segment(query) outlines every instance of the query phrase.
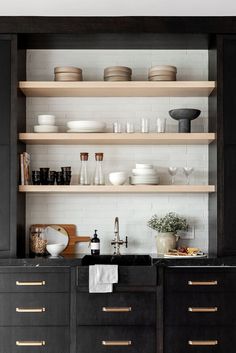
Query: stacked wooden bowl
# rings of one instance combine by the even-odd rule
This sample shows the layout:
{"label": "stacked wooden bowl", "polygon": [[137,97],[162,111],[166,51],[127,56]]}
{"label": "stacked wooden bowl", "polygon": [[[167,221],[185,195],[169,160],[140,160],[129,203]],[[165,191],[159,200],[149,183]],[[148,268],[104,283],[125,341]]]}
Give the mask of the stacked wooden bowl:
{"label": "stacked wooden bowl", "polygon": [[132,71],[132,69],[128,67],[122,66],[114,66],[112,67],[108,67],[104,69],[104,81],[131,81]]}
{"label": "stacked wooden bowl", "polygon": [[76,67],[72,67],[68,66],[69,67],[55,67],[54,70],[54,76],[55,74],[54,80],[57,81],[83,81],[82,70],[82,69]]}
{"label": "stacked wooden bowl", "polygon": [[159,66],[154,66],[150,68],[149,67],[148,76],[148,80],[151,81],[176,81],[177,68],[175,66],[165,65],[157,65]]}

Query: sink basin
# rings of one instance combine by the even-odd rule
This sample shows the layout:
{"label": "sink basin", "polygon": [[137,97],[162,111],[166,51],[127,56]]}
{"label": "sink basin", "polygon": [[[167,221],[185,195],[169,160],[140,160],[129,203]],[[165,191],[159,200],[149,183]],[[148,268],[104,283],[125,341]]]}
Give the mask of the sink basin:
{"label": "sink basin", "polygon": [[85,255],[82,259],[81,264],[84,266],[99,264],[116,264],[120,266],[151,266],[152,264],[152,258],[148,255],[96,255]]}

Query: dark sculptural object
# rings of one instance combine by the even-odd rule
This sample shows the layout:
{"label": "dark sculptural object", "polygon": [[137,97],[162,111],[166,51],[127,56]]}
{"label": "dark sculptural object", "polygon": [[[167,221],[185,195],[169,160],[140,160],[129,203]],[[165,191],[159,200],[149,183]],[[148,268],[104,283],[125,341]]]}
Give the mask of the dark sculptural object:
{"label": "dark sculptural object", "polygon": [[193,120],[197,118],[200,115],[201,111],[196,109],[192,109],[185,108],[181,109],[174,109],[169,111],[169,115],[174,119],[179,121],[179,128],[178,132],[181,133],[190,133],[191,131],[191,120]]}

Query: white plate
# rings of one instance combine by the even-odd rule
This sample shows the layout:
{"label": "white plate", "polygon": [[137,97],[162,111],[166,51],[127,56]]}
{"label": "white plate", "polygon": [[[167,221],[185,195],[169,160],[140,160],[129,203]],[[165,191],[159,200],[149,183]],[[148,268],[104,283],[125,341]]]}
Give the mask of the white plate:
{"label": "white plate", "polygon": [[105,130],[97,129],[70,129],[66,131],[69,133],[103,133],[104,131]]}
{"label": "white plate", "polygon": [[136,164],[136,169],[153,169],[153,165],[149,164]]}
{"label": "white plate", "polygon": [[58,131],[58,126],[48,125],[35,125],[34,128],[34,132],[39,133],[57,133]]}
{"label": "white plate", "polygon": [[71,121],[67,122],[67,125],[69,129],[82,129],[80,128],[87,129],[105,129],[106,125],[106,123],[97,121],[84,121],[80,120],[82,121]]}
{"label": "white plate", "polygon": [[140,169],[132,169],[132,173],[136,176],[152,176],[157,174],[155,170],[156,169],[152,169],[142,168]]}
{"label": "white plate", "polygon": [[176,258],[180,259],[199,258],[203,258],[207,257],[207,254],[195,255],[194,256],[192,255],[181,256],[177,255],[172,255],[164,254],[164,257],[167,258],[173,258],[177,259]]}
{"label": "white plate", "polygon": [[57,225],[53,225],[45,228],[45,237],[47,241],[48,244],[62,244],[66,246],[67,246],[69,241],[69,237],[68,234],[64,228]]}

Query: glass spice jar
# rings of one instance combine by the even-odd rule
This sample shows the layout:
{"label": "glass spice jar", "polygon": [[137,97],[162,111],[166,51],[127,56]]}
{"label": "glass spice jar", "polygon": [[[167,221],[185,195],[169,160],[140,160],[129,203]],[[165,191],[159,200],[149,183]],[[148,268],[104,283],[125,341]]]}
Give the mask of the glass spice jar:
{"label": "glass spice jar", "polygon": [[45,229],[41,227],[39,227],[31,226],[30,231],[30,252],[35,255],[44,255],[47,253],[46,249],[47,241],[45,238]]}

